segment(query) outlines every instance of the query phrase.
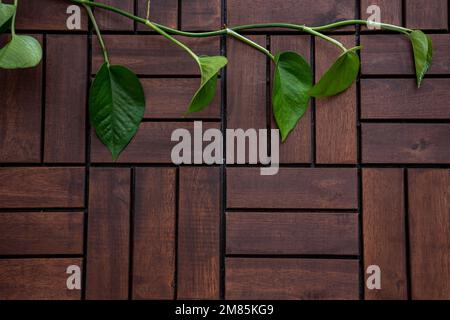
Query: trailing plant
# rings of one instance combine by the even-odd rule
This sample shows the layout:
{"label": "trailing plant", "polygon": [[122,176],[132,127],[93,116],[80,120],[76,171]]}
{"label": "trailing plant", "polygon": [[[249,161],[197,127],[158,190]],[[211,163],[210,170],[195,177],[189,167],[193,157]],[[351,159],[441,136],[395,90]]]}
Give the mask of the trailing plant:
{"label": "trailing plant", "polygon": [[[307,111],[310,99],[334,96],[348,89],[357,79],[360,68],[360,59],[358,53],[361,47],[347,48],[337,40],[321,32],[350,25],[369,25],[374,23],[363,20],[347,20],[316,27],[286,23],[277,23],[255,24],[224,28],[216,31],[204,32],[186,32],[155,23],[150,20],[150,0],[147,1],[147,16],[143,18],[104,3],[85,0],[68,0],[85,8],[98,39],[104,58],[104,63],[98,71],[91,87],[89,101],[89,111],[92,124],[99,138],[111,152],[115,160],[135,135],[143,118],[145,106],[145,98],[142,86],[137,76],[125,66],[111,65],[107,48],[93,12],[93,7],[116,13],[148,27],[184,50],[197,63],[201,77],[200,86],[187,109],[188,114],[201,111],[211,103],[216,93],[218,75],[228,62],[225,56],[199,56],[185,44],[172,36],[200,37],[231,36],[268,56],[274,65],[273,95],[272,99],[274,116],[284,142]],[[240,31],[262,28],[282,28],[300,31],[322,39],[339,48],[342,52],[317,83],[313,84],[313,73],[311,67],[303,57],[294,52],[279,52],[274,55],[270,51],[242,35]],[[0,67],[6,69],[27,68],[36,66],[42,58],[42,50],[38,41],[29,36],[15,34],[15,22],[18,0],[14,0],[14,4],[5,4],[0,0],[0,33],[11,29],[11,39],[0,51]],[[419,30],[413,30],[389,24],[379,23],[380,28],[401,33],[408,38],[412,45],[418,88],[430,66],[433,54],[433,45],[430,37]]]}

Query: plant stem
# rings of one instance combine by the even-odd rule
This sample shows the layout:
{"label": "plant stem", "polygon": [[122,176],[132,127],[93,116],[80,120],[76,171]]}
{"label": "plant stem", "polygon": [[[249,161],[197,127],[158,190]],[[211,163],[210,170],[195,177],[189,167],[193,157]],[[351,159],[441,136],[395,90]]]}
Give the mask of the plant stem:
{"label": "plant stem", "polygon": [[347,50],[347,49],[343,44],[338,41],[319,32],[311,28],[305,26],[304,29],[304,31],[318,37],[323,39],[333,44],[339,48],[344,52],[348,51]]}
{"label": "plant stem", "polygon": [[14,37],[16,33],[15,26],[17,13],[18,1],[19,0],[14,0],[14,4],[16,7],[16,9],[11,21],[11,33],[12,37]]}
{"label": "plant stem", "polygon": [[274,61],[275,61],[275,57],[272,55],[270,51],[269,51],[265,48],[245,37],[239,34],[231,29],[227,28],[226,30],[228,35],[230,35],[239,40],[245,43],[263,53],[269,57]]}
{"label": "plant stem", "polygon": [[110,65],[107,49],[106,47],[95,17],[92,11],[91,7],[88,6],[90,5],[83,4],[83,5],[87,11],[87,12],[95,30],[98,38],[99,43],[101,47],[103,53],[104,59],[108,66]]}

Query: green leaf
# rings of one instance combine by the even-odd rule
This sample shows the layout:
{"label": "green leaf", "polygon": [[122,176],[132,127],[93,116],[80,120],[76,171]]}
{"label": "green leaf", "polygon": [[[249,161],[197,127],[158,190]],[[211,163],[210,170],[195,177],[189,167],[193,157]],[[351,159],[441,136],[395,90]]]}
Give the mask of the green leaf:
{"label": "green leaf", "polygon": [[348,89],[357,78],[360,66],[360,61],[358,55],[354,52],[360,49],[360,47],[356,47],[351,49],[350,49],[341,55],[313,88],[309,92],[310,95],[317,98],[328,97],[336,95]]}
{"label": "green leaf", "polygon": [[431,38],[419,30],[414,30],[409,36],[412,44],[414,56],[415,66],[416,71],[417,83],[418,87],[420,87],[424,77],[430,66],[432,61],[433,55],[433,44]]}
{"label": "green leaf", "polygon": [[119,155],[135,135],[138,129],[143,117],[145,109],[145,98],[142,86],[137,76],[130,70],[122,66],[111,66],[105,63],[98,72],[91,88],[89,100],[89,109],[91,122],[94,127],[99,138],[110,151],[115,161]]}
{"label": "green leaf", "polygon": [[282,141],[285,141],[289,134],[295,127],[299,121],[308,109],[310,97],[308,93],[313,84],[313,77],[311,68],[304,58],[294,52],[285,52],[278,54],[275,58],[275,68],[273,90],[273,106],[274,116],[281,133]]}
{"label": "green leaf", "polygon": [[11,21],[16,11],[16,6],[14,5],[0,3],[0,33],[2,33],[9,29],[11,25]]}
{"label": "green leaf", "polygon": [[201,83],[200,87],[196,93],[191,101],[188,111],[188,113],[192,113],[201,111],[207,106],[211,103],[215,96],[216,91],[218,74],[221,69],[226,66],[227,62],[228,62],[226,58],[222,56],[217,56],[209,57],[205,56],[203,57],[199,57],[199,64],[201,71]]}
{"label": "green leaf", "polygon": [[8,69],[29,68],[34,67],[39,64],[42,58],[42,49],[40,43],[34,38],[30,36],[20,35],[14,35],[9,43],[6,44],[0,51],[0,68]]}

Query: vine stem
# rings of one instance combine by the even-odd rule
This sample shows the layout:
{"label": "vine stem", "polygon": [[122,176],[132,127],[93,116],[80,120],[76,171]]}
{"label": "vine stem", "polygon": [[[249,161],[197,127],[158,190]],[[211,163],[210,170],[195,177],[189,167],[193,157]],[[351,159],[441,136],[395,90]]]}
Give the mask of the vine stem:
{"label": "vine stem", "polygon": [[16,33],[15,26],[16,19],[17,13],[17,9],[19,1],[18,0],[14,0],[14,5],[16,8],[16,9],[11,21],[11,33],[12,37],[14,37]]}
{"label": "vine stem", "polygon": [[92,23],[97,35],[101,48],[103,53],[104,59],[108,66],[110,65],[109,57],[108,54],[106,46],[102,36],[95,17],[90,6],[85,4],[83,4],[83,5],[87,11],[89,17]]}
{"label": "vine stem", "polygon": [[228,35],[230,35],[235,38],[247,44],[261,52],[265,54],[269,57],[271,58],[271,60],[275,61],[275,57],[272,55],[270,51],[265,48],[261,46],[255,42],[243,36],[236,32],[231,29],[227,28],[226,30]]}

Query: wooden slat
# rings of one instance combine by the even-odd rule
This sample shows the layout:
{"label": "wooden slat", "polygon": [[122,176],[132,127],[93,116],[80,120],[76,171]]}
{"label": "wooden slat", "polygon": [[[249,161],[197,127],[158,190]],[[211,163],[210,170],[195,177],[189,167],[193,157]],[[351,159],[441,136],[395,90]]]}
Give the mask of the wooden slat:
{"label": "wooden slat", "polygon": [[[192,141],[192,157],[194,157],[194,136],[193,131],[194,127],[194,123],[168,122],[147,122],[142,124],[136,136],[126,148],[117,161],[119,163],[172,163],[171,156],[172,148],[180,142],[171,142],[171,136],[174,130],[184,128],[191,132]],[[113,162],[110,152],[108,150],[93,133],[91,153],[93,162],[103,162],[101,163]],[[220,123],[212,123],[202,122],[203,131],[213,128],[220,129]],[[204,143],[205,146],[210,143]]]}
{"label": "wooden slat", "polygon": [[[182,49],[163,37],[156,35],[105,35],[104,39],[108,46],[108,50],[111,60],[116,64],[123,65],[131,69],[136,73],[140,75],[200,75],[200,71],[196,62]],[[220,42],[218,38],[187,38],[183,37],[178,39],[190,47],[196,54],[213,56],[219,54]],[[93,37],[93,72],[97,72],[104,61],[97,39]]]}
{"label": "wooden slat", "polygon": [[410,238],[412,299],[431,299],[446,300],[450,299],[450,239],[449,235],[450,225],[450,170],[412,170],[408,171],[409,179],[409,218]]}
{"label": "wooden slat", "polygon": [[317,254],[340,255],[355,255],[359,254],[358,229],[358,214],[346,213],[317,214],[313,213],[248,213],[228,212],[227,217],[226,231],[227,243],[227,254]]}
{"label": "wooden slat", "polygon": [[[363,35],[361,38],[361,44],[364,48],[361,53],[362,73],[369,75],[415,75],[413,56],[410,41],[405,37],[401,35]],[[432,64],[427,74],[450,74],[450,66],[449,62],[450,50],[450,35],[446,34],[432,34],[431,37],[433,41],[434,53]]]}
{"label": "wooden slat", "polygon": [[36,212],[28,213],[0,213],[0,255],[52,254],[83,254],[83,230],[84,216],[82,212],[78,212],[54,213],[55,212],[41,213]]}
{"label": "wooden slat", "polygon": [[128,298],[129,264],[130,183],[130,169],[116,169],[94,168],[90,172],[89,201],[88,228],[87,277],[86,298],[90,300],[99,300],[108,299],[119,300]]}
{"label": "wooden slat", "polygon": [[[151,0],[150,15],[151,21],[159,23],[172,28],[177,28],[178,24],[178,0]],[[141,17],[145,17],[147,13],[147,0],[137,0],[138,10],[138,15]],[[140,30],[151,31],[151,29],[145,25],[139,24],[137,29]]]}
{"label": "wooden slat", "polygon": [[367,11],[368,7],[372,5],[376,5],[380,7],[381,11],[381,22],[386,23],[402,26],[402,0],[361,0],[361,19],[368,19],[372,14],[368,14]]}
{"label": "wooden slat", "polygon": [[314,208],[323,209],[327,208],[342,209],[357,208],[357,172],[353,169],[311,169],[281,168],[277,176],[260,176],[260,168],[228,168],[227,173],[227,208],[303,208],[310,209]]}
{"label": "wooden slat", "polygon": [[160,79],[142,79],[141,81],[145,91],[147,107],[146,107],[145,118],[149,119],[156,118],[182,119],[185,118],[207,118],[220,119],[220,114],[221,88],[220,83],[217,87],[216,96],[212,103],[201,112],[186,115],[191,100],[195,93],[198,89],[200,84],[200,79],[174,78],[162,78]]}
{"label": "wooden slat", "polygon": [[406,13],[406,23],[408,28],[415,29],[448,29],[448,0],[434,0],[430,1],[416,0],[407,0]]}
{"label": "wooden slat", "polygon": [[64,208],[69,207],[76,208],[80,208],[84,206],[84,168],[49,168],[38,167],[34,168],[0,168],[0,208]]}
{"label": "wooden slat", "polygon": [[[111,11],[105,10],[99,8],[95,10],[95,15],[99,26],[101,30],[131,31],[135,30],[134,29],[134,24],[133,20],[129,19]],[[131,13],[132,15],[134,12],[134,0],[105,0],[101,3],[112,6]],[[145,0],[140,2],[146,2]]]}
{"label": "wooden slat", "polygon": [[450,163],[450,141],[448,138],[450,135],[450,125],[446,124],[363,124],[362,129],[362,154],[364,163]]}
{"label": "wooden slat", "polygon": [[[324,99],[316,99],[316,159],[317,163],[326,164],[353,164],[357,162],[357,147],[356,98],[356,86],[354,83],[353,86],[343,93],[337,96]],[[339,49],[320,39],[316,41],[316,81],[319,81],[321,77],[329,68],[340,55]],[[334,37],[349,47],[355,46],[355,38],[351,36]]]}
{"label": "wooden slat", "polygon": [[415,79],[363,79],[361,82],[361,110],[363,119],[450,119],[450,109],[447,104],[450,99],[450,93],[448,89],[450,86],[450,79],[427,79],[418,90]]}
{"label": "wooden slat", "polygon": [[[0,70],[0,95],[3,99],[0,110],[0,162],[40,162],[41,158],[40,144],[41,142],[41,117],[42,95],[42,63],[36,67],[31,69],[11,70]],[[42,43],[43,36],[34,36]],[[0,37],[0,41],[7,40],[5,37]]]}
{"label": "wooden slat", "polygon": [[219,299],[220,259],[219,235],[220,221],[220,176],[218,168],[180,168],[179,195],[178,254],[177,299]]}
{"label": "wooden slat", "polygon": [[85,159],[85,138],[87,75],[87,36],[48,35],[47,40],[46,87],[45,126],[45,140],[44,161],[48,163],[83,163]]}
{"label": "wooden slat", "polygon": [[342,300],[346,299],[357,300],[359,295],[359,273],[357,260],[337,260],[283,259],[247,259],[227,258],[226,263],[226,299],[233,300],[271,300],[275,299],[286,300],[320,300],[337,299]]}
{"label": "wooden slat", "polygon": [[176,170],[163,168],[138,168],[136,172],[134,231],[133,282],[133,299],[174,299],[174,294],[176,231]]}
{"label": "wooden slat", "polygon": [[185,0],[181,2],[182,6],[182,15],[181,13],[182,20],[181,25],[183,30],[216,30],[221,28],[221,0],[210,0],[206,1],[202,0]]}
{"label": "wooden slat", "polygon": [[365,300],[385,300],[392,299],[396,300],[407,299],[407,288],[405,220],[403,175],[402,169],[363,169],[363,221],[364,255],[365,270],[372,265],[378,265],[381,269],[381,290],[369,290],[365,285]]}
{"label": "wooden slat", "polygon": [[[310,108],[299,122],[297,126],[291,133],[286,141],[280,145],[280,163],[311,163],[311,110]],[[270,40],[271,42],[271,51],[275,54],[284,51],[292,51],[296,52],[304,57],[306,61],[310,62],[311,38],[308,36],[272,36]],[[273,110],[272,112],[271,123],[274,130],[277,126],[273,116]],[[273,85],[273,70],[272,72],[272,81],[271,88]],[[271,64],[272,68],[273,69],[273,64]]]}
{"label": "wooden slat", "polygon": [[0,300],[81,300],[81,290],[71,290],[67,289],[66,281],[70,275],[66,273],[68,266],[75,265],[83,269],[83,260],[76,258],[68,258],[64,259],[14,259],[0,260]]}

